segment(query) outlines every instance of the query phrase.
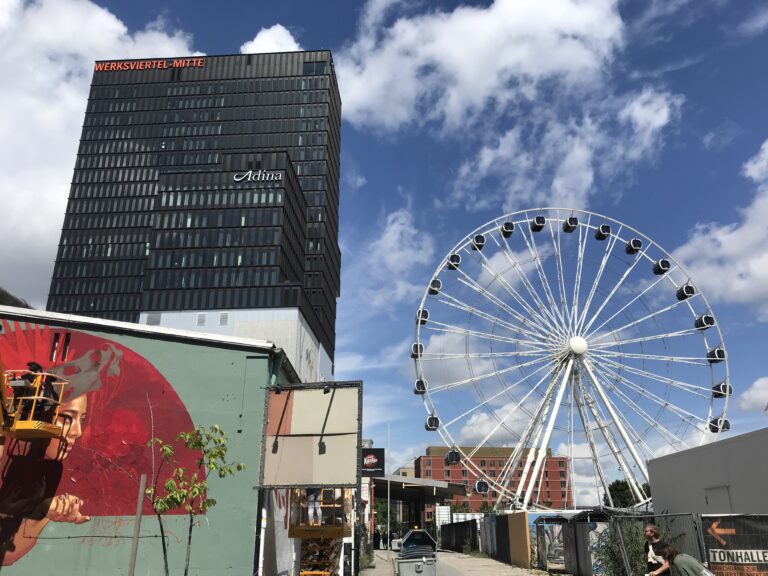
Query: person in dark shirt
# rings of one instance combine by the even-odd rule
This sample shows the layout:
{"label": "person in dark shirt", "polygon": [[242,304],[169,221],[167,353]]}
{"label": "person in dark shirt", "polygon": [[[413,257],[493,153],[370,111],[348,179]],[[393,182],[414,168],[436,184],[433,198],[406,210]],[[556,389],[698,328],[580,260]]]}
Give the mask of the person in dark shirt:
{"label": "person in dark shirt", "polygon": [[668,563],[674,575],[679,576],[714,576],[714,574],[710,571],[701,563],[698,560],[687,554],[681,553],[674,547],[668,545],[661,549],[661,554]]}
{"label": "person in dark shirt", "polygon": [[654,576],[669,575],[669,564],[661,555],[662,549],[668,547],[668,544],[659,538],[659,531],[657,526],[652,524],[647,524],[644,528],[644,536],[646,540],[644,547],[644,557],[647,563],[647,576]]}

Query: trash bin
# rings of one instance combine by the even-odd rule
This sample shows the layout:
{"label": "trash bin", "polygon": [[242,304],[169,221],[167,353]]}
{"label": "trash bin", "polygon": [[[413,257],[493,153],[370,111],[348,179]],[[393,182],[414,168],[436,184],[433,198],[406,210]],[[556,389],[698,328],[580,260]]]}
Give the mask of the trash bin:
{"label": "trash bin", "polygon": [[395,570],[396,576],[436,576],[436,542],[425,530],[410,530],[402,540],[402,548],[395,561]]}

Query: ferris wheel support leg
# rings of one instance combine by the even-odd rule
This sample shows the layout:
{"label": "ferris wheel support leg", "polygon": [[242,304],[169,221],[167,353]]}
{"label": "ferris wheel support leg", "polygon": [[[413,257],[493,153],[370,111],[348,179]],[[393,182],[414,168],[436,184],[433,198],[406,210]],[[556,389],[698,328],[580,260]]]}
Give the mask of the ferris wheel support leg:
{"label": "ferris wheel support leg", "polygon": [[[518,483],[518,487],[515,493],[515,503],[519,502],[527,476],[530,467],[530,463],[535,456],[535,448],[539,441],[542,428],[541,423],[548,412],[551,402],[551,396],[562,368],[562,364],[556,368],[556,372],[553,376],[541,401],[534,412],[524,432],[520,437],[518,444],[508,462],[509,473],[506,482],[511,483],[514,471],[522,457],[523,452],[529,440],[534,433],[536,434],[526,459],[526,464]],[[499,507],[501,500],[501,495],[497,498],[496,507]]]}
{"label": "ferris wheel support leg", "polygon": [[640,457],[622,424],[620,419],[613,406],[593,372],[589,362],[585,359],[583,363],[595,389],[609,413],[624,443],[627,447],[635,462],[642,474],[646,482],[649,482],[649,476],[644,462]]}
{"label": "ferris wheel support leg", "polygon": [[[531,462],[534,462],[538,457],[538,453],[537,447],[541,438],[541,435],[544,430],[544,425],[540,424],[536,430],[536,436],[534,436],[531,446],[525,459],[525,465],[521,474],[520,475],[520,480],[517,485],[517,497],[519,500],[521,494],[525,488],[525,484],[528,480],[528,475],[531,470]],[[543,414],[543,417],[546,418],[550,407],[552,404],[552,398],[551,395],[548,399],[546,409]]]}
{"label": "ferris wheel support leg", "polygon": [[[579,388],[591,413],[596,421],[606,443],[610,449],[619,467],[624,473],[627,482],[633,495],[640,501],[646,500],[639,487],[638,483],[630,467],[627,463],[623,455],[606,422],[603,422],[597,409],[596,402],[593,398],[588,397],[580,382]],[[605,488],[609,488],[606,483]]]}
{"label": "ferris wheel support leg", "polygon": [[612,497],[608,488],[608,483],[603,470],[600,460],[588,415],[585,410],[585,405],[584,392],[579,381],[574,391],[574,397],[577,408],[589,445],[592,457],[595,464],[597,473],[610,507],[614,506]]}
{"label": "ferris wheel support leg", "polygon": [[573,357],[571,356],[568,360],[564,370],[563,375],[547,424],[538,452],[536,456],[536,461],[531,475],[522,508],[526,509],[531,497],[540,470],[547,453],[547,449],[555,423],[560,405],[562,401],[567,384],[570,378],[573,365]]}

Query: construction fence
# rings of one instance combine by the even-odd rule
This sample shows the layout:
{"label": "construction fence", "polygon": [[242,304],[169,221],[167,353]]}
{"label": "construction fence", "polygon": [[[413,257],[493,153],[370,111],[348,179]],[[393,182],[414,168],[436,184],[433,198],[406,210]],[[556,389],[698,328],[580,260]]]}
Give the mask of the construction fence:
{"label": "construction fence", "polygon": [[458,552],[478,551],[500,561],[521,566],[530,566],[530,541],[525,511],[508,514],[488,514],[478,518],[441,526],[440,539],[441,548]]}
{"label": "construction fence", "polygon": [[441,547],[459,552],[480,551],[497,560],[520,566],[532,566],[554,573],[563,573],[578,576],[642,576],[648,572],[644,554],[644,527],[649,523],[657,526],[662,540],[703,563],[717,576],[768,576],[768,515],[633,514],[603,508],[575,513],[543,514],[536,517],[529,532],[525,513],[489,514],[481,518],[441,526]]}

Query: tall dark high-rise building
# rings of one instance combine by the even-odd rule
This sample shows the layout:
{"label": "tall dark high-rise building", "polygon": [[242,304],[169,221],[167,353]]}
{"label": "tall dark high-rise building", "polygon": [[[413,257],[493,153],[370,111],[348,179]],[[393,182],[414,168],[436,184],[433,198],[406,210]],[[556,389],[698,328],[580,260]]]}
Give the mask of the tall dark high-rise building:
{"label": "tall dark high-rise building", "polygon": [[330,374],[335,346],[336,299],[340,292],[340,259],[338,227],[341,102],[330,51],[283,53],[96,62],[72,184],[48,300],[48,310],[119,320],[272,339],[295,355],[292,361],[309,378]]}

